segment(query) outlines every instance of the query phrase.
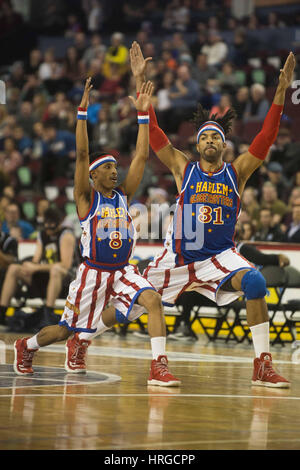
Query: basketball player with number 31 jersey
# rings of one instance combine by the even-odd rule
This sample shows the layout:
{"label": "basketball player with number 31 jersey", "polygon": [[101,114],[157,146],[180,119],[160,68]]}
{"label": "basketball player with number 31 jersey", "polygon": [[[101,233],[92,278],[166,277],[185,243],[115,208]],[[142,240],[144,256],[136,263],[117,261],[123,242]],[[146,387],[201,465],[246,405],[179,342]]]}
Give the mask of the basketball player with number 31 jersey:
{"label": "basketball player with number 31 jersey", "polygon": [[[199,162],[189,162],[186,156],[174,147],[158,124],[153,107],[150,107],[150,145],[161,161],[167,166],[174,177],[179,194],[173,221],[167,234],[164,249],[149,265],[144,272],[145,277],[151,282],[161,295],[164,303],[173,305],[184,291],[194,290],[214,301],[219,305],[228,304],[242,295],[246,297],[247,317],[248,323],[251,330],[255,354],[252,385],[287,388],[291,384],[273,370],[271,354],[269,352],[269,317],[265,300],[266,290],[266,283],[261,273],[236,251],[234,240],[234,229],[240,208],[240,199],[246,183],[253,172],[261,165],[277,135],[284,103],[286,90],[291,83],[295,66],[295,56],[290,53],[280,74],[273,102],[263,124],[261,131],[252,142],[247,152],[239,156],[231,163],[225,163],[221,157],[226,146],[226,136],[230,131],[235,114],[230,108],[223,116],[212,115],[199,104],[195,119],[197,138],[196,148],[199,155]],[[139,45],[135,41],[133,45],[135,60],[131,67],[135,76],[138,94],[146,73],[146,64],[151,58],[144,59]]]}

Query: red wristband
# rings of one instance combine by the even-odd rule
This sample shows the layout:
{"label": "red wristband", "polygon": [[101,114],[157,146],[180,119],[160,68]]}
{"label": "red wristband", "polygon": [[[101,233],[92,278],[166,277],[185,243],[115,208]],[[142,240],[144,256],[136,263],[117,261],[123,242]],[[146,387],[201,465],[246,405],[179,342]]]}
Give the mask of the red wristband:
{"label": "red wristband", "polygon": [[86,112],[87,110],[87,108],[79,107],[78,106],[78,111],[81,111]]}

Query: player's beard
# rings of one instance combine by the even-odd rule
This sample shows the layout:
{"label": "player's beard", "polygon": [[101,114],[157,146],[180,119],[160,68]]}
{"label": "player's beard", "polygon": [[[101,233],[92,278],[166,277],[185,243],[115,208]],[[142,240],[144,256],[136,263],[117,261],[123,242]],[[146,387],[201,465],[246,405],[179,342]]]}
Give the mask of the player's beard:
{"label": "player's beard", "polygon": [[203,159],[210,163],[215,163],[219,161],[221,154],[221,152],[217,149],[214,147],[213,146],[212,150],[205,148],[201,155],[201,156]]}

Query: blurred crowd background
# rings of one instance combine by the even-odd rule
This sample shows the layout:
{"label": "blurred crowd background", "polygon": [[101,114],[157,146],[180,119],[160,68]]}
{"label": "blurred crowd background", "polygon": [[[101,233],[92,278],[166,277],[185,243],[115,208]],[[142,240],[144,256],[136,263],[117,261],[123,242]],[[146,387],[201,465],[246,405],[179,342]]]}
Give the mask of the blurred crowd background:
{"label": "blurred crowd background", "polygon": [[[183,151],[193,160],[198,159],[195,147],[195,129],[191,121],[198,103],[220,116],[231,106],[235,108],[237,115],[232,134],[228,137],[224,160],[230,162],[247,149],[253,138],[259,131],[273,98],[280,70],[291,49],[299,60],[294,77],[299,79],[300,31],[300,4],[292,1],[287,5],[265,0],[143,0],[42,0],[0,0],[0,36],[1,40],[0,75],[6,86],[6,104],[0,105],[0,216],[3,231],[18,239],[34,239],[43,219],[43,213],[52,204],[64,212],[64,224],[73,227],[76,235],[81,235],[73,199],[76,111],[81,98],[86,77],[93,76],[93,85],[88,112],[88,132],[91,151],[108,151],[118,158],[120,183],[125,175],[135,150],[137,130],[136,113],[127,96],[135,94],[135,84],[130,72],[129,49],[134,40],[139,42],[145,57],[153,57],[148,67],[148,76],[155,84],[154,105],[160,125],[175,146]],[[237,239],[281,242],[300,242],[300,122],[299,105],[293,103],[292,92],[297,98],[297,90],[288,90],[279,135],[264,164],[249,180],[242,199],[242,211],[237,228]],[[166,167],[152,153],[134,203],[173,205],[177,189]],[[166,225],[162,212],[162,226]]]}

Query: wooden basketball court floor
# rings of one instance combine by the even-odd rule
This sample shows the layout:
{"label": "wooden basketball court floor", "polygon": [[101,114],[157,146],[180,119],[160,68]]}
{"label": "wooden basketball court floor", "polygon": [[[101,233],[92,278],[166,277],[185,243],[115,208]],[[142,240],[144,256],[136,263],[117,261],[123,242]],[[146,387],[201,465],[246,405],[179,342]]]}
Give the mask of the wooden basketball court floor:
{"label": "wooden basketball court floor", "polygon": [[146,386],[151,357],[149,339],[141,339],[130,333],[123,337],[109,333],[95,339],[89,349],[87,374],[75,375],[66,373],[64,369],[65,351],[64,342],[41,349],[35,357],[35,374],[31,377],[16,376],[13,371],[13,343],[20,335],[0,332],[0,450],[99,450],[106,451],[137,450],[141,451],[156,450],[300,450],[300,352],[295,352],[289,347],[271,346],[275,368],[292,382],[291,388],[286,390],[251,386],[253,350],[251,345],[208,343],[203,334],[196,343],[168,341],[167,346],[171,372],[182,380],[181,388],[167,388]]}

